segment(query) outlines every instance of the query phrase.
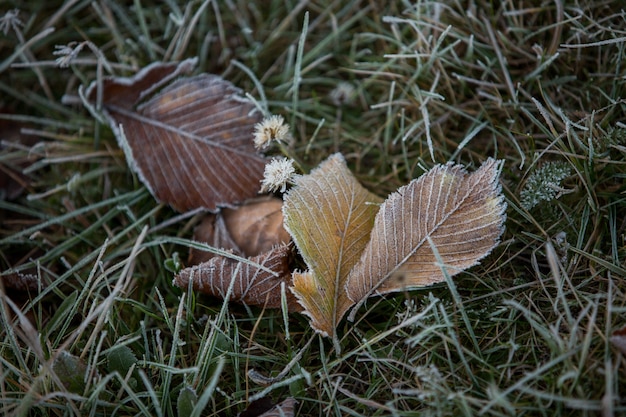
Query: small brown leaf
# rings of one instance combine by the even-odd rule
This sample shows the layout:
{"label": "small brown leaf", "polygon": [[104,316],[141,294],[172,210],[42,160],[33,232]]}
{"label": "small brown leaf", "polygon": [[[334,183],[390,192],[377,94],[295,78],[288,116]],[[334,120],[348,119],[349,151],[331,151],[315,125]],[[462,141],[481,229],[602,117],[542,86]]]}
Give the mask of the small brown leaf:
{"label": "small brown leaf", "polygon": [[[274,197],[270,197],[251,201],[240,207],[232,209],[226,208],[215,214],[208,214],[194,232],[194,240],[206,243],[213,247],[231,250],[239,256],[248,257],[259,255],[272,249],[272,248],[290,242],[290,236],[283,226],[282,200]],[[207,261],[214,255],[209,252],[192,249],[190,253],[190,263],[194,264]]]}
{"label": "small brown leaf", "polygon": [[[233,240],[226,226],[222,212],[229,209],[223,209],[216,213],[210,213],[204,216],[203,221],[194,229],[194,240],[200,242],[205,243],[212,247],[216,248],[225,249],[238,256],[244,256],[241,250]],[[193,248],[191,247],[188,261],[189,265],[194,265],[208,261],[216,256],[214,253]]]}
{"label": "small brown leaf", "polygon": [[280,403],[276,405],[271,409],[260,415],[259,417],[294,417],[295,413],[295,407],[297,402],[294,398],[290,397],[284,400]]}
{"label": "small brown leaf", "polygon": [[45,283],[41,283],[37,276],[38,275],[26,273],[17,272],[15,273],[9,273],[5,275],[0,276],[0,281],[5,287],[14,289],[20,291],[36,291],[40,289],[46,287]]}
{"label": "small brown leaf", "polygon": [[245,256],[255,256],[267,251],[280,244],[288,243],[291,239],[283,224],[283,215],[282,211],[283,201],[277,198],[270,198],[253,202],[234,209],[227,209],[223,210],[223,215],[225,224],[233,240],[238,246]]}
{"label": "small brown leaf", "polygon": [[264,397],[250,403],[244,411],[237,416],[240,417],[293,417],[295,412],[295,406],[297,402],[294,398],[290,397],[287,398],[278,404],[273,404],[272,399],[268,397]]}
{"label": "small brown leaf", "polygon": [[281,283],[285,283],[288,310],[292,312],[302,310],[294,295],[288,289],[291,284],[291,273],[289,267],[289,258],[290,250],[287,245],[282,245],[260,255],[249,258],[249,262],[245,263],[234,259],[223,257],[215,257],[206,262],[183,269],[174,277],[174,285],[186,289],[190,281],[194,290],[215,296],[225,298],[232,281],[234,282],[230,300],[250,305],[263,306],[269,308],[281,308]]}
{"label": "small brown leaf", "polygon": [[203,208],[213,211],[220,206],[232,206],[257,195],[266,160],[256,152],[252,140],[254,126],[262,118],[253,103],[241,96],[239,90],[219,76],[206,74],[173,80],[177,76],[191,72],[196,60],[186,60],[177,65],[158,63],[148,66],[132,78],[117,78],[104,80],[100,93],[95,82],[87,90],[87,98],[96,103],[99,92],[102,96],[102,110],[126,155],[128,162],[157,200],[167,203],[180,212]]}
{"label": "small brown leaf", "polygon": [[246,409],[239,413],[237,417],[258,417],[265,412],[271,410],[275,406],[270,397],[263,397],[251,402],[247,405]]}
{"label": "small brown leaf", "polygon": [[454,275],[476,264],[496,246],[503,231],[505,205],[498,180],[502,163],[490,158],[476,172],[469,174],[459,165],[440,165],[391,195],[382,205],[377,215],[370,241],[359,261],[351,272],[346,285],[346,290],[350,299],[357,303],[369,296],[420,287],[443,281],[445,278],[427,239],[431,239],[438,251],[449,274]]}

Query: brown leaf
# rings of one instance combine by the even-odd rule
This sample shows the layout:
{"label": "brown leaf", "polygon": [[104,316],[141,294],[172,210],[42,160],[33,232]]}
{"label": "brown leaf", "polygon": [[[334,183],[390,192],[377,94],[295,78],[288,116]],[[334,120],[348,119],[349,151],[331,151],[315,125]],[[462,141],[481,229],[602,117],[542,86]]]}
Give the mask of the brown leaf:
{"label": "brown leaf", "polygon": [[[241,250],[231,236],[226,226],[223,215],[220,214],[227,209],[223,209],[216,213],[210,213],[204,216],[203,220],[195,229],[193,239],[199,242],[205,243],[212,247],[216,248],[225,249],[238,256],[244,256]],[[194,248],[191,248],[189,253],[188,264],[193,265],[206,262],[216,256],[213,252],[206,251]]]}
{"label": "brown leaf", "polygon": [[430,285],[445,279],[428,239],[433,242],[449,274],[454,275],[476,264],[496,246],[503,231],[505,205],[498,180],[502,163],[490,158],[476,172],[469,174],[459,165],[439,165],[418,179],[401,188],[384,202],[377,215],[370,241],[359,261],[351,272],[346,285],[346,290],[350,299],[358,303],[370,295],[386,293]]}
{"label": "brown leaf", "polygon": [[269,308],[281,308],[281,283],[285,283],[285,287],[288,307],[289,312],[302,310],[294,296],[289,290],[291,283],[291,273],[289,267],[289,258],[290,250],[287,245],[282,245],[260,255],[249,258],[248,262],[242,262],[238,260],[225,257],[215,257],[206,262],[183,269],[174,277],[174,285],[186,289],[191,281],[194,290],[215,296],[225,298],[232,279],[234,282],[230,300],[250,305],[263,306]]}
{"label": "brown leaf", "polygon": [[[133,77],[108,79],[102,83],[102,110],[126,155],[128,162],[157,200],[167,203],[180,212],[203,208],[214,211],[220,206],[232,206],[257,195],[265,164],[264,158],[255,151],[252,140],[254,126],[262,118],[253,103],[241,96],[240,90],[217,75],[204,74],[173,80],[180,75],[190,73],[195,65],[195,60],[186,60],[177,65],[158,63],[150,65]],[[98,84],[94,82],[88,89],[87,96],[92,102],[97,102]]]}
{"label": "brown leaf", "polygon": [[271,198],[250,203],[242,206],[236,209],[225,209],[223,212],[224,222],[233,240],[246,256],[255,256],[267,251],[280,244],[288,243],[291,239],[283,224],[283,215],[282,211],[283,201],[277,198]]}
{"label": "brown leaf", "polygon": [[344,314],[353,303],[348,299],[344,289],[345,282],[351,269],[358,260],[368,241],[380,199],[362,187],[347,168],[344,158],[339,154],[335,154],[322,163],[308,175],[296,178],[295,185],[284,198],[285,225],[310,270],[303,273],[295,272],[293,279],[293,288],[311,321],[311,326],[324,335],[335,337],[335,329]]}
{"label": "brown leaf", "polygon": [[94,83],[88,88],[86,96],[95,103],[101,93],[103,104],[113,106],[119,106],[123,108],[130,108],[136,104],[147,95],[149,95],[181,75],[189,75],[194,69],[198,60],[194,58],[185,60],[179,63],[163,63],[157,62],[149,65],[136,74],[132,77],[109,77],[104,79],[102,83],[102,89],[98,92],[98,83]]}
{"label": "brown leaf", "polygon": [[[3,261],[0,265],[3,269],[2,275],[0,275],[0,287],[4,286],[6,288],[25,292],[38,291],[47,287],[56,279],[57,264],[53,263],[44,267],[33,264],[32,259],[37,259],[45,254],[45,249],[37,247],[28,250],[21,245],[14,245],[7,248],[3,253]],[[24,224],[23,219],[11,219],[16,221],[14,225],[7,221],[4,222],[4,226],[9,226],[12,230],[20,227],[24,228]],[[0,223],[4,220],[0,216]]]}
{"label": "brown leaf", "polygon": [[239,413],[237,417],[258,417],[265,412],[271,410],[275,406],[270,397],[263,397],[251,402],[247,405],[246,409]]}
{"label": "brown leaf", "polygon": [[247,408],[238,415],[238,417],[293,417],[295,412],[295,406],[297,402],[294,398],[290,397],[287,398],[278,404],[273,404],[272,399],[268,397],[264,397],[250,403]]}
{"label": "brown leaf", "polygon": [[293,417],[295,414],[295,407],[297,402],[294,398],[290,397],[284,400],[280,403],[276,405],[271,409],[260,415],[259,417]]}
{"label": "brown leaf", "polygon": [[15,273],[9,273],[5,275],[0,276],[0,281],[4,287],[14,289],[20,291],[36,291],[47,286],[46,284],[41,282],[35,274],[17,272]]}
{"label": "brown leaf", "polygon": [[[259,255],[270,250],[274,247],[289,242],[291,238],[283,226],[282,200],[274,197],[251,201],[240,207],[232,209],[226,208],[215,214],[208,214],[194,232],[194,240],[207,243],[211,246],[233,251],[237,255],[247,257]],[[190,253],[190,263],[197,263],[209,260],[214,255],[209,252],[192,249]]]}

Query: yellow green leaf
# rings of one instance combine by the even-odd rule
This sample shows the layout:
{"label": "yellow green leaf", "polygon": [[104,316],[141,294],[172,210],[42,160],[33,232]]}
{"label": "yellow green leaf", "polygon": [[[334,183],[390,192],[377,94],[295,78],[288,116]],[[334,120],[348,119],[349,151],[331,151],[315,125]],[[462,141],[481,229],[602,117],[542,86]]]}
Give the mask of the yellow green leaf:
{"label": "yellow green leaf", "polygon": [[311,325],[322,334],[336,339],[335,331],[338,323],[353,303],[346,295],[344,288],[349,272],[358,260],[367,243],[381,199],[364,189],[347,168],[344,158],[339,153],[330,157],[308,175],[298,177],[293,188],[285,196],[283,209],[286,229],[291,235],[309,269],[304,273],[296,272],[293,276],[293,290],[311,321]]}

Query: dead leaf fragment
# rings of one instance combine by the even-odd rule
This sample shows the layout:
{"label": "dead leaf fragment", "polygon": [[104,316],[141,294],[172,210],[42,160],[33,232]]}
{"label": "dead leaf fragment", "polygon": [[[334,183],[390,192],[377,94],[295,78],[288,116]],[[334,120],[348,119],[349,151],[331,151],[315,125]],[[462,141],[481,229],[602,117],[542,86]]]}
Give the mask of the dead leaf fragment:
{"label": "dead leaf fragment", "polygon": [[[193,276],[193,286],[196,290],[220,297],[225,297],[233,276],[235,280],[231,300],[271,308],[281,308],[281,293],[280,284],[284,283],[289,312],[302,310],[289,288],[291,284],[290,266],[291,252],[289,248],[290,236],[283,227],[282,200],[272,197],[267,197],[248,202],[244,205],[235,209],[222,209],[219,213],[207,215],[194,234],[194,239],[228,251],[238,256],[247,258],[248,263],[222,256],[217,256],[210,252],[195,250],[190,251],[190,261],[198,264],[182,271],[175,279],[175,284],[185,288]],[[278,276],[255,266],[259,264],[275,272]]]}
{"label": "dead leaf fragment", "polygon": [[[201,223],[195,229],[193,239],[199,242],[205,243],[212,247],[216,248],[225,249],[238,256],[244,256],[241,250],[233,240],[228,230],[223,217],[221,213],[227,209],[223,209],[216,213],[209,213],[205,215]],[[188,260],[189,265],[194,265],[208,261],[216,256],[214,253],[194,248],[191,247]]]}
{"label": "dead leaf fragment", "polygon": [[263,397],[251,402],[247,405],[246,409],[239,413],[237,417],[258,417],[265,412],[273,408],[274,404],[270,397]]}
{"label": "dead leaf fragment", "polygon": [[240,95],[240,90],[219,76],[206,74],[175,79],[178,75],[190,73],[195,65],[195,60],[186,60],[177,65],[160,63],[150,65],[133,77],[108,79],[102,85],[101,92],[95,82],[88,88],[87,97],[94,103],[102,95],[102,110],[127,158],[128,162],[157,200],[167,203],[180,212],[203,208],[213,211],[222,206],[232,206],[257,195],[265,164],[264,157],[257,153],[252,142],[254,125],[261,120],[261,114],[255,110],[254,104]]}
{"label": "dead leaf fragment", "polygon": [[288,243],[291,239],[283,224],[282,200],[277,198],[270,198],[248,204],[234,209],[224,210],[223,216],[226,226],[230,232],[233,240],[239,247],[246,256],[255,256],[267,251],[280,244]]}
{"label": "dead leaf fragment", "polygon": [[476,264],[496,246],[503,232],[506,206],[498,180],[502,163],[490,158],[476,172],[469,174],[459,165],[440,165],[391,195],[382,205],[377,215],[371,238],[361,258],[350,274],[345,288],[351,301],[358,302],[369,296],[420,287],[443,281],[445,277],[428,241],[429,237],[437,249],[449,274],[454,275]]}
{"label": "dead leaf fragment", "polygon": [[280,403],[274,406],[273,408],[262,414],[258,417],[294,417],[295,413],[295,408],[297,401],[293,398],[289,397],[284,400]]}
{"label": "dead leaf fragment", "polygon": [[337,324],[352,304],[343,289],[350,271],[359,258],[368,241],[373,222],[381,199],[363,188],[348,169],[342,154],[334,154],[321,164],[308,175],[296,178],[295,186],[285,195],[284,206],[285,226],[291,235],[307,265],[309,270],[303,273],[298,272],[294,273],[293,289],[315,329],[325,335],[334,337]]}
{"label": "dead leaf fragment", "polygon": [[89,86],[86,96],[94,103],[98,101],[98,96],[102,96],[102,104],[127,108],[131,107],[144,98],[178,77],[191,74],[197,64],[197,59],[189,59],[176,63],[166,63],[156,62],[149,65],[144,68],[132,77],[108,77],[103,80],[101,89],[96,82]]}
{"label": "dead leaf fragment", "polygon": [[[256,256],[268,251],[279,245],[288,243],[291,238],[283,226],[282,200],[274,197],[251,201],[240,207],[231,209],[226,208],[215,214],[207,214],[201,223],[194,232],[194,241],[205,242],[211,246],[233,251],[237,255],[247,257]],[[207,261],[215,255],[209,252],[192,249],[190,253],[190,263],[194,264]]]}
{"label": "dead leaf fragment", "polygon": [[37,291],[42,288],[46,287],[45,283],[40,282],[37,275],[26,273],[17,272],[15,273],[9,273],[0,276],[0,281],[4,287],[22,291]]}
{"label": "dead leaf fragment", "polygon": [[278,404],[273,404],[272,400],[268,397],[264,397],[250,403],[246,409],[237,416],[240,417],[293,417],[295,412],[295,407],[297,402],[294,398],[290,397],[287,398]]}
{"label": "dead leaf fragment", "polygon": [[230,300],[241,303],[269,308],[281,308],[281,284],[284,282],[288,308],[289,312],[300,311],[301,309],[294,296],[288,289],[291,284],[291,273],[289,267],[290,248],[286,245],[282,245],[260,255],[249,258],[247,263],[225,257],[215,257],[206,262],[183,269],[174,278],[174,285],[186,289],[191,281],[194,290],[215,296],[225,298],[232,281],[234,280]]}

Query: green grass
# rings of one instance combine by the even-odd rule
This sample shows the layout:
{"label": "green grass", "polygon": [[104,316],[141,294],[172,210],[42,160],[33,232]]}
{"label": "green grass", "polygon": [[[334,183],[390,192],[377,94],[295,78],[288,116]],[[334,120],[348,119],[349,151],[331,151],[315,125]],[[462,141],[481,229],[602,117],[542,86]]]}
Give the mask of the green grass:
{"label": "green grass", "polygon": [[[0,37],[0,168],[25,189],[16,196],[5,182],[0,185],[0,266],[5,285],[0,287],[0,415],[177,416],[179,392],[193,390],[196,401],[195,415],[237,416],[253,398],[269,394],[276,402],[290,395],[298,399],[297,416],[618,415],[626,413],[620,390],[626,381],[624,356],[608,341],[614,330],[626,324],[626,123],[626,25],[620,2],[455,2],[297,1],[131,2],[65,1],[2,2],[0,16],[18,7],[21,24],[7,23]],[[101,124],[76,99],[79,86],[106,75],[129,75],[151,62],[180,60],[198,55],[200,71],[220,74],[255,97],[270,113],[285,115],[296,141],[284,150],[307,171],[337,150],[343,153],[356,176],[369,189],[383,197],[438,163],[454,160],[473,169],[489,156],[505,160],[502,182],[508,204],[506,230],[501,243],[482,264],[446,283],[405,294],[371,299],[359,312],[355,323],[341,322],[341,354],[337,355],[329,341],[314,334],[304,316],[236,305],[174,288],[166,263],[178,254],[184,262],[197,217],[182,216],[155,201],[132,173],[109,128]],[[66,69],[56,65],[55,46],[88,41]],[[566,168],[572,174],[555,182],[527,181],[550,162]],[[329,95],[341,81],[351,83],[355,92],[345,105],[336,105]],[[521,195],[548,196],[535,206],[523,208]],[[28,292],[9,288],[8,281],[32,283]]]}

